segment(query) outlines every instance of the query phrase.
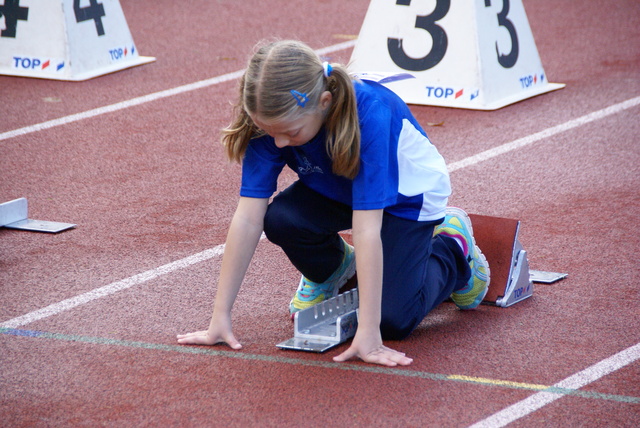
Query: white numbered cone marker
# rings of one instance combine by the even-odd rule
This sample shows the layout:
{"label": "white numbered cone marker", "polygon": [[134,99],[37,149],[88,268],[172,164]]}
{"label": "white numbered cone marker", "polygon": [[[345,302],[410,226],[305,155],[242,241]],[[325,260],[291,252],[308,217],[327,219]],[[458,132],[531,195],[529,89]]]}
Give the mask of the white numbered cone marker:
{"label": "white numbered cone marker", "polygon": [[549,83],[538,53],[522,1],[516,0],[372,0],[350,61],[350,71],[360,75],[370,73],[377,75],[400,73],[410,73],[414,78],[393,81],[386,85],[401,96],[406,103],[485,110],[494,110],[530,97],[562,88],[564,84]]}
{"label": "white numbered cone marker", "polygon": [[0,74],[17,76],[79,81],[154,61],[156,58],[140,56],[133,40],[120,4],[118,0],[0,0]]}

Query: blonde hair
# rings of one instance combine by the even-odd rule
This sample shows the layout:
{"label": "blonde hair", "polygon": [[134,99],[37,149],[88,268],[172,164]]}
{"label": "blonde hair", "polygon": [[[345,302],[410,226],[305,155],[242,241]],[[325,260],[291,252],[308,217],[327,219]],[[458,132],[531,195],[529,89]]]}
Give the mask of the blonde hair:
{"label": "blonde hair", "polygon": [[[222,130],[222,140],[229,159],[241,163],[250,140],[265,134],[253,122],[249,114],[256,114],[268,121],[294,120],[306,114],[317,112],[323,91],[329,91],[332,95],[332,101],[325,118],[324,126],[327,132],[326,146],[327,152],[332,161],[333,173],[352,179],[358,174],[360,151],[360,133],[355,92],[351,79],[345,68],[337,64],[332,64],[332,70],[329,77],[325,77],[323,63],[315,52],[305,44],[295,41],[278,41],[258,47],[240,81],[238,101],[234,107],[234,119],[228,127]],[[306,104],[301,106],[298,99],[292,95],[292,90],[307,96]]]}

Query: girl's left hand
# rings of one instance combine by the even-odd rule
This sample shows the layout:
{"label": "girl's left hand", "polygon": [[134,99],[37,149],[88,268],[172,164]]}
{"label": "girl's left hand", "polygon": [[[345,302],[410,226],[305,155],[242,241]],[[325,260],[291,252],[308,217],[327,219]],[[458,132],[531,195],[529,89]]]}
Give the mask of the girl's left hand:
{"label": "girl's left hand", "polygon": [[383,345],[382,341],[379,335],[360,335],[358,330],[351,345],[348,349],[332,359],[337,362],[344,362],[354,357],[358,357],[366,362],[393,367],[400,365],[406,366],[412,363],[413,359],[407,357],[404,353],[396,351]]}

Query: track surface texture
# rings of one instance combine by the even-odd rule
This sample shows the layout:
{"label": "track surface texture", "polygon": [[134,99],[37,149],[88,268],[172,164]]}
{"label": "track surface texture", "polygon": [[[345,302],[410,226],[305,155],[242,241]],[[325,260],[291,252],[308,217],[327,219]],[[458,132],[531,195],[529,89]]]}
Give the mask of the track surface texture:
{"label": "track surface texture", "polygon": [[[568,278],[550,285],[536,284],[533,297],[507,308],[484,305],[465,313],[446,302],[430,314],[407,340],[388,344],[415,359],[408,368],[387,369],[354,361],[338,364],[331,361],[346,345],[323,354],[283,351],[274,346],[294,334],[287,307],[300,277],[280,250],[265,240],[261,240],[233,313],[234,331],[244,348],[179,346],[174,336],[208,326],[226,232],[238,198],[240,167],[225,161],[218,133],[230,120],[230,103],[236,95],[237,75],[217,81],[206,80],[241,71],[254,44],[263,38],[297,38],[325,52],[332,62],[347,62],[368,6],[367,0],[176,1],[121,1],[138,50],[158,61],[79,83],[0,76],[0,203],[26,196],[30,218],[75,223],[77,228],[55,235],[0,229],[0,426],[389,426],[640,427],[640,238],[640,6],[636,0],[524,0],[524,4],[544,67],[551,81],[566,83],[566,88],[489,112],[421,106],[410,107],[450,165],[454,194],[449,203],[473,213],[521,220],[520,238],[532,269],[568,273]],[[289,172],[282,177],[282,187],[295,179]],[[184,86],[205,80],[203,87]]]}

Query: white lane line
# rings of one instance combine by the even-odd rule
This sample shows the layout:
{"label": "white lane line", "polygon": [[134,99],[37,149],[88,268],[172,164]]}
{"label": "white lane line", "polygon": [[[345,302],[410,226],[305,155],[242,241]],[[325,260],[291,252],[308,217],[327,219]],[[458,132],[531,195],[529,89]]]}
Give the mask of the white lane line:
{"label": "white lane line", "polygon": [[[640,344],[636,344],[581,371],[565,379],[549,388],[552,391],[554,387],[577,390],[615,371],[640,359]],[[566,396],[566,394],[550,392],[551,391],[541,391],[496,413],[489,417],[470,426],[470,428],[494,428],[503,427],[510,423],[528,415],[558,399]]]}
{"label": "white lane line", "polygon": [[640,97],[636,97],[600,110],[596,111],[580,117],[547,129],[479,153],[448,165],[449,173],[466,167],[471,166],[506,153],[526,146],[541,140],[606,117],[636,106],[640,105]]}
{"label": "white lane line", "polygon": [[236,79],[242,76],[244,70],[238,71],[174,88],[154,93],[124,101],[56,119],[29,126],[6,132],[0,134],[0,141],[68,124],[86,119],[121,110],[157,100],[191,91],[213,85]]}
{"label": "white lane line", "polygon": [[[52,120],[6,132],[0,134],[0,142],[12,138],[64,125],[86,119],[121,110],[168,97],[223,83],[240,78],[245,70],[240,70],[212,78],[161,91],[113,104]],[[324,55],[349,48],[355,46],[355,39],[317,50],[318,55]]]}
{"label": "white lane line", "polygon": [[98,299],[149,281],[159,277],[210,259],[223,254],[225,245],[222,244],[215,247],[187,257],[110,284],[70,298],[4,322],[0,326],[6,328],[16,328],[55,315]]}

